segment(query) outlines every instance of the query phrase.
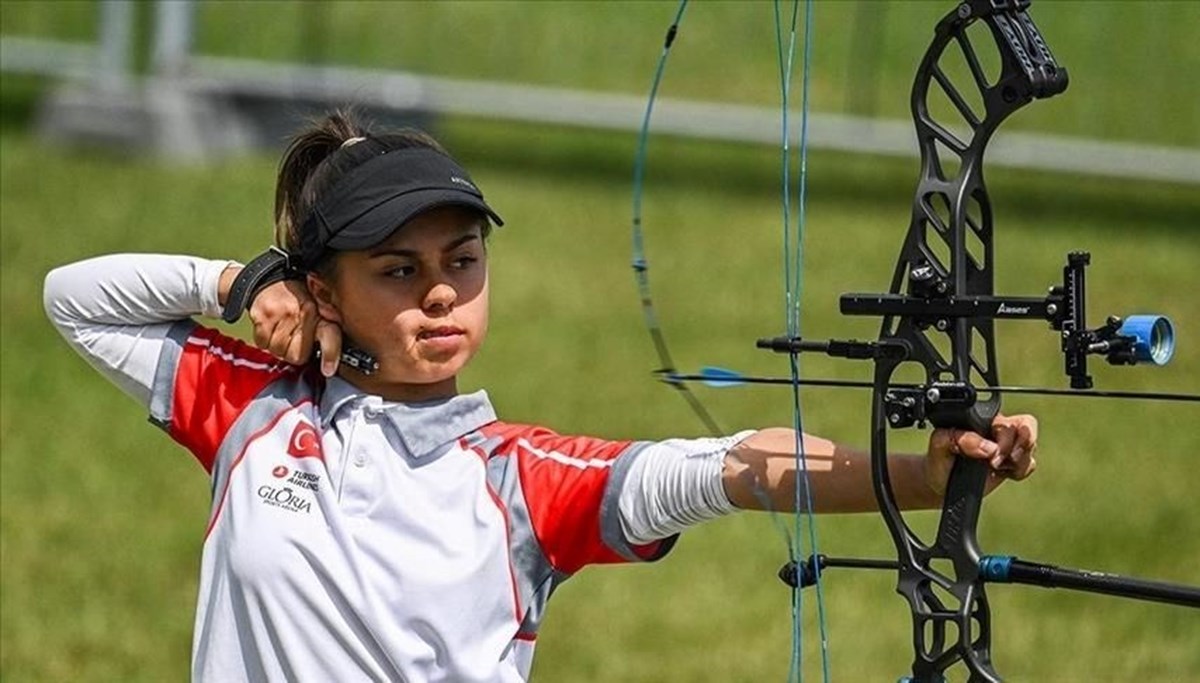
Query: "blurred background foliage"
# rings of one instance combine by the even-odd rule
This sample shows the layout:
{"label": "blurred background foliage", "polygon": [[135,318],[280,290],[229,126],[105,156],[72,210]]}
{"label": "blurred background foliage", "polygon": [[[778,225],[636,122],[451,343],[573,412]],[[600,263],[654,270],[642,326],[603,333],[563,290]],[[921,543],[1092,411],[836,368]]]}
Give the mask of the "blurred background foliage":
{"label": "blurred background foliage", "polygon": [[[108,150],[45,145],[30,126],[48,81],[4,74],[0,82],[0,632],[0,678],[6,681],[186,679],[199,557],[209,493],[202,470],[58,340],[40,310],[41,278],[56,264],[114,251],[172,252],[248,260],[269,241],[275,153],[246,153],[206,166],[172,166]],[[701,426],[674,393],[649,377],[655,365],[629,270],[629,212],[634,135],[454,118],[439,121],[434,132],[464,161],[509,223],[492,240],[493,330],[462,388],[487,387],[504,418],[601,436],[651,438],[701,434]],[[212,3],[200,4],[197,52],[412,71],[431,74],[642,94],[647,86],[674,3]],[[741,515],[689,532],[671,557],[656,566],[590,570],[563,587],[540,637],[536,681],[783,681],[791,639],[788,591],[773,577],[786,552],[770,515]],[[1021,398],[1007,408],[1038,414],[1044,429],[1039,476],[988,500],[981,534],[984,548],[1069,565],[1200,584],[1200,529],[1192,456],[1200,445],[1196,407],[1143,402]],[[644,215],[655,296],[678,364],[688,370],[710,362],[750,372],[783,373],[783,361],[753,349],[753,339],[782,331],[777,149],[654,137]],[[1058,279],[1066,250],[1091,249],[1092,316],[1158,310],[1174,318],[1181,346],[1170,370],[1096,368],[1098,387],[1196,392],[1200,388],[1199,195],[1194,186],[1089,178],[1006,169],[988,171],[997,227],[997,292],[1033,295]],[[1165,145],[1200,147],[1200,46],[1191,34],[1200,23],[1200,2],[1040,2],[1033,14],[1073,82],[1066,95],[1028,107],[1004,128]],[[1187,681],[1200,676],[1200,624],[1191,610],[1020,587],[993,588],[996,667],[1015,681]],[[837,315],[838,294],[884,288],[908,220],[916,161],[820,152],[811,155],[803,326],[811,336],[871,337],[873,324]],[[950,7],[944,2],[819,2],[816,11],[812,93],[814,110],[896,118],[905,116],[912,75],[937,18]],[[702,2],[689,9],[664,85],[664,96],[771,105],[779,99],[771,4]],[[826,586],[834,680],[894,680],[909,663],[908,614],[888,575],[829,574]],[[1001,377],[1010,383],[1063,386],[1056,338],[1034,322],[1000,325]],[[0,3],[0,33],[91,40],[94,3]],[[815,390],[803,394],[806,428],[852,445],[867,441],[867,395]],[[699,390],[726,430],[792,422],[786,390]],[[864,515],[820,519],[822,552],[886,556],[891,546],[878,517]],[[808,376],[867,377],[865,365],[806,357]],[[806,674],[818,676],[814,615],[806,614]],[[897,449],[921,450],[923,432],[896,434]],[[141,31],[150,25],[149,8],[139,7]],[[934,516],[915,515],[915,523],[932,528]]]}
{"label": "blurred background foliage", "polygon": [[[278,0],[267,2],[201,2],[197,11],[196,52],[210,55],[405,70],[426,74],[635,93],[644,92],[662,37],[676,6],[673,2],[311,2]],[[1087,2],[1041,2],[1033,13],[1040,26],[1053,27],[1052,49],[1071,72],[1073,91],[1103,91],[1095,100],[1070,97],[1053,107],[1029,108],[1011,126],[1074,135],[1200,147],[1200,100],[1180,93],[1180,79],[1200,71],[1200,43],[1191,38],[1200,21],[1200,4],[1186,0],[1095,0]],[[812,101],[814,110],[906,119],[911,76],[947,3],[936,0],[846,0],[820,3],[814,39]],[[704,1],[689,9],[671,67],[670,96],[773,105],[778,101],[778,69],[773,37],[773,3]],[[98,2],[11,2],[0,5],[0,29],[6,34],[85,40],[95,37]],[[153,6],[139,3],[140,32],[151,31]],[[1100,63],[1104,68],[1077,68]]]}

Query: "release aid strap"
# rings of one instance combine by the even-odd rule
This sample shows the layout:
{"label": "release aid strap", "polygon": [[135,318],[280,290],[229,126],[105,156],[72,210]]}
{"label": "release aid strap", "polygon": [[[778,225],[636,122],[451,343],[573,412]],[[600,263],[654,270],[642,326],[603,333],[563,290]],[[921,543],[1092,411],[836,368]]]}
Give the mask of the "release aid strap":
{"label": "release aid strap", "polygon": [[305,271],[294,266],[290,255],[277,247],[273,246],[266,251],[253,259],[238,273],[230,289],[222,313],[222,319],[228,323],[235,323],[250,306],[257,295],[263,288],[278,282],[291,279],[299,280],[305,278]]}

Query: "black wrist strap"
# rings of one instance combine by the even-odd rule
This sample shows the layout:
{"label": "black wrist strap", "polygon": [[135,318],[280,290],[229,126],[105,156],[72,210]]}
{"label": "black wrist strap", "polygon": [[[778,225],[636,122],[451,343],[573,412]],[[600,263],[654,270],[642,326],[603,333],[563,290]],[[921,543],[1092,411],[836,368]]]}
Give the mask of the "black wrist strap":
{"label": "black wrist strap", "polygon": [[293,266],[291,255],[272,245],[267,251],[256,257],[239,272],[230,288],[222,313],[222,319],[228,323],[233,323],[240,319],[243,312],[249,308],[259,291],[269,285],[288,279],[303,279],[305,274],[303,270]]}

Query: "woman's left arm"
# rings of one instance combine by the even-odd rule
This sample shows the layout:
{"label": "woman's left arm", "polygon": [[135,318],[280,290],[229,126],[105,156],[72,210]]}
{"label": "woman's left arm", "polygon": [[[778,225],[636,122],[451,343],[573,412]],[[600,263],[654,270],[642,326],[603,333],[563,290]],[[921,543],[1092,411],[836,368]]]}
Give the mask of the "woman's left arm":
{"label": "woman's left arm", "polygon": [[[1005,479],[1022,480],[1035,470],[1038,424],[1031,415],[999,416],[994,420],[991,439],[964,430],[938,429],[931,434],[927,455],[890,455],[889,475],[897,503],[904,509],[939,508],[955,457],[969,457],[987,461],[991,470],[986,492],[994,490]],[[744,509],[794,510],[795,506],[795,487],[797,482],[796,435],[791,429],[773,428],[756,432],[731,449],[725,456],[722,479],[726,494],[734,505]],[[869,454],[805,433],[803,444],[814,511],[820,513],[840,513],[874,511],[878,509],[872,486]]]}

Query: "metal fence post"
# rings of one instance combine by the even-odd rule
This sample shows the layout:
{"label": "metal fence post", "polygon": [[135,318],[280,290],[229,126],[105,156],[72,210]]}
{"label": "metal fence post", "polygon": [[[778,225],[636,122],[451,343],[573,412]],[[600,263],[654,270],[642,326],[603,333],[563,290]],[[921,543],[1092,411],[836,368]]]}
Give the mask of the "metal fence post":
{"label": "metal fence post", "polygon": [[98,82],[102,88],[112,90],[119,89],[127,85],[130,78],[134,13],[134,6],[132,0],[102,0],[100,6],[99,53],[96,65]]}
{"label": "metal fence post", "polygon": [[193,40],[193,22],[195,3],[191,0],[160,0],[155,6],[155,29],[153,42],[152,67],[154,74],[163,78],[171,78],[183,75],[186,68]]}

